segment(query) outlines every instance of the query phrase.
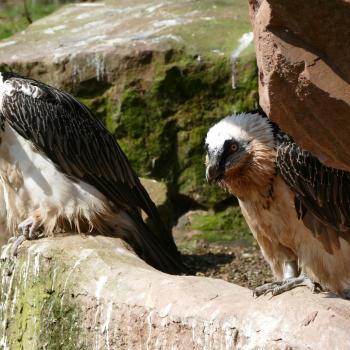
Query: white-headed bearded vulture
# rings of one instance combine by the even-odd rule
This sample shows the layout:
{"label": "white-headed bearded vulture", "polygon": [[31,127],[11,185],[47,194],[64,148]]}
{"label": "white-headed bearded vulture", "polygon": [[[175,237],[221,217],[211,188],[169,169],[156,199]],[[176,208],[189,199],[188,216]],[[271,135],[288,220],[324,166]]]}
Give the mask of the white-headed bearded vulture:
{"label": "white-headed bearded vulture", "polygon": [[229,116],[221,120],[208,131],[206,139],[206,177],[209,182],[215,182],[237,197],[243,214],[250,228],[273,272],[276,281],[257,287],[253,293],[257,296],[270,292],[276,295],[300,285],[306,285],[315,292],[325,288],[345,298],[350,299],[350,173],[325,166],[310,153],[302,149],[263,114],[259,112],[251,112]]}
{"label": "white-headed bearded vulture", "polygon": [[[20,232],[20,236],[15,242],[15,255],[18,247],[25,239],[34,239],[39,235],[48,236],[60,231],[70,231],[98,233],[118,236],[130,244],[139,256],[155,267],[166,272],[175,273],[182,269],[180,257],[172,237],[165,227],[154,204],[132,169],[126,157],[116,141],[99,120],[95,119],[91,111],[71,95],[38,81],[26,78],[13,73],[5,72],[0,74],[0,118],[1,122],[0,167],[0,192],[3,204],[1,211],[5,217],[8,230],[13,233]],[[143,210],[152,223],[152,229],[145,224],[141,214]]]}

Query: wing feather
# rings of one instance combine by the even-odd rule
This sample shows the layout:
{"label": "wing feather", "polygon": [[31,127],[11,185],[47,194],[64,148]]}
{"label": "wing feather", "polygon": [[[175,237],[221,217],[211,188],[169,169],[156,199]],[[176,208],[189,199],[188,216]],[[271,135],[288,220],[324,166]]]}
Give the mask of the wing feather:
{"label": "wing feather", "polygon": [[[304,223],[324,244],[333,242],[337,249],[340,243],[335,241],[335,237],[341,236],[349,241],[350,237],[350,173],[325,166],[315,157],[308,152],[303,150],[293,142],[286,142],[279,145],[277,152],[277,167],[280,174],[296,196],[296,208],[298,216]],[[321,230],[322,225],[325,227]]]}

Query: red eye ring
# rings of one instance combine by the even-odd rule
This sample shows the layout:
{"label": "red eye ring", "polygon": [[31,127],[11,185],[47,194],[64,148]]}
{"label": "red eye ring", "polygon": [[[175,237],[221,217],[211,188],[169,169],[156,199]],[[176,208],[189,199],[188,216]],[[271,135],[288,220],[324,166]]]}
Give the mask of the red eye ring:
{"label": "red eye ring", "polygon": [[239,147],[237,143],[235,142],[236,143],[232,143],[230,146],[230,151],[233,153],[238,151]]}

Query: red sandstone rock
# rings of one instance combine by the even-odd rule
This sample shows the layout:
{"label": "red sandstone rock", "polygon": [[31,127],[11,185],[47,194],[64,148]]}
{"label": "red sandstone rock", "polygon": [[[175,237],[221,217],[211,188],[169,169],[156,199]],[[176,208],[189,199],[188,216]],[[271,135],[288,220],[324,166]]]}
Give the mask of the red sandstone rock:
{"label": "red sandstone rock", "polygon": [[249,0],[251,18],[253,23],[259,73],[259,82],[260,104],[271,119],[279,124],[283,130],[292,135],[299,144],[313,153],[328,165],[350,170],[350,21],[350,2],[346,0],[297,0],[293,1],[277,0]]}

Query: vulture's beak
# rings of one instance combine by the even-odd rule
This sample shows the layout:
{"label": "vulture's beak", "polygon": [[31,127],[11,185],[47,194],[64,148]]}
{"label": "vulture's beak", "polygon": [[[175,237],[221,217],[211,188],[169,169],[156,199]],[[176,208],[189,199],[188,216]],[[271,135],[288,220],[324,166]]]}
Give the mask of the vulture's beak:
{"label": "vulture's beak", "polygon": [[207,166],[206,169],[206,178],[209,184],[210,183],[215,182],[219,180],[223,177],[223,172],[219,167],[217,163],[218,162],[214,162],[210,161]]}

